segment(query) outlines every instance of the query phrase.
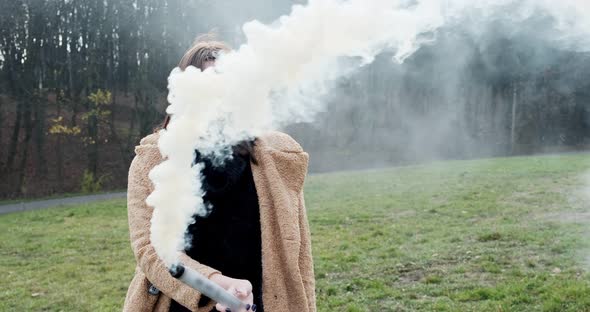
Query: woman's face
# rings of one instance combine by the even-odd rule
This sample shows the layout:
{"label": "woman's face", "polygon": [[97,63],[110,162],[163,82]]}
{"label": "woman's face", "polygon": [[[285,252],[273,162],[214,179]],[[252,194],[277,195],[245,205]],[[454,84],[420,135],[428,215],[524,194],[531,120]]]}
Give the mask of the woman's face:
{"label": "woman's face", "polygon": [[213,58],[212,60],[208,60],[204,61],[202,66],[203,68],[203,72],[206,69],[215,65],[215,61]]}

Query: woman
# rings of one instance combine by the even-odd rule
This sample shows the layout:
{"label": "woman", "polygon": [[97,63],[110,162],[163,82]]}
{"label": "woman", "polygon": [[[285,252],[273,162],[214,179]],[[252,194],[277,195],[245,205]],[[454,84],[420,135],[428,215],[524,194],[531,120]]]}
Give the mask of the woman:
{"label": "woman", "polygon": [[[233,147],[234,158],[217,167],[212,160],[196,152],[196,161],[205,163],[204,176],[205,202],[212,206],[211,213],[206,217],[197,217],[194,224],[187,229],[192,238],[192,247],[180,255],[180,261],[186,266],[191,267],[250,305],[249,310],[273,312],[282,311],[315,311],[315,285],[310,236],[303,195],[303,184],[307,172],[308,156],[297,142],[287,135],[279,132],[270,132],[251,141],[242,142]],[[135,273],[126,297],[124,311],[226,311],[226,308],[172,277],[159,258],[149,240],[150,224],[153,209],[144,202],[154,188],[148,177],[149,171],[163,160],[157,146],[158,132],[143,138],[135,149],[136,155],[129,168],[128,195],[128,213],[131,243],[137,262]],[[203,70],[213,65],[219,52],[229,50],[226,45],[207,37],[198,41],[185,54],[178,65],[182,70],[191,65]],[[168,116],[163,125],[164,129],[170,120]]]}

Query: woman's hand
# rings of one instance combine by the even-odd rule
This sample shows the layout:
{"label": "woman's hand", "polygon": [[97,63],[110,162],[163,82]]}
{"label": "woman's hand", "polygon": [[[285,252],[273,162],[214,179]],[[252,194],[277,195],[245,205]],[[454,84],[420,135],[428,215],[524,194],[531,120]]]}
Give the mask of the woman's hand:
{"label": "woman's hand", "polygon": [[[235,296],[243,302],[247,304],[246,309],[239,311],[232,311],[232,312],[256,311],[256,307],[253,303],[252,284],[247,280],[230,278],[221,274],[215,274],[209,279],[219,285]],[[226,312],[231,311],[231,310],[227,307],[217,302],[216,307],[217,311]]]}

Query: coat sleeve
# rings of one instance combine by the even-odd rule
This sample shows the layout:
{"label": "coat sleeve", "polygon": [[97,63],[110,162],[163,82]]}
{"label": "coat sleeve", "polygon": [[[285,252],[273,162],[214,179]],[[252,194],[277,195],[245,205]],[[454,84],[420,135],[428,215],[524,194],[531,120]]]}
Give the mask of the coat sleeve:
{"label": "coat sleeve", "polygon": [[308,311],[315,312],[316,310],[315,282],[311,243],[311,237],[305,204],[303,190],[301,190],[299,194],[299,222],[301,242],[299,261],[300,270],[309,307]]}
{"label": "coat sleeve", "polygon": [[[127,198],[128,216],[131,245],[139,268],[145,275],[150,282],[164,294],[192,311],[210,311],[215,303],[211,300],[205,307],[197,306],[202,295],[198,291],[186,285],[170,275],[162,260],[158,256],[150,240],[150,224],[153,208],[144,202],[151,191],[152,185],[148,175],[151,169],[161,161],[159,150],[155,147],[137,146],[136,155],[132,162],[129,170]],[[183,264],[199,272],[208,278],[215,274],[220,272],[196,261],[182,252],[179,259]]]}

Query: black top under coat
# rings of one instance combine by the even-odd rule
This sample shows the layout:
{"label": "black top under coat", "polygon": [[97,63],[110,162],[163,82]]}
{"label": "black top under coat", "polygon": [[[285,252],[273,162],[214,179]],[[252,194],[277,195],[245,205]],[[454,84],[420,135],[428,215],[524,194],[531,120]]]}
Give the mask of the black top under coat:
{"label": "black top under coat", "polygon": [[[188,232],[191,238],[193,248],[186,250],[187,255],[196,260],[220,271],[225,275],[233,278],[249,280],[253,284],[254,303],[257,307],[257,312],[263,311],[262,294],[262,282],[261,237],[259,207],[258,198],[251,170],[250,157],[234,152],[232,157],[219,164],[210,157],[203,157],[197,150],[195,162],[203,162],[205,166],[202,173],[203,177],[204,200],[206,205],[210,205],[211,211],[207,217],[195,217],[195,223],[188,227]],[[169,311],[190,311],[173,300]],[[209,298],[202,296],[198,306],[203,306],[209,302]]]}

